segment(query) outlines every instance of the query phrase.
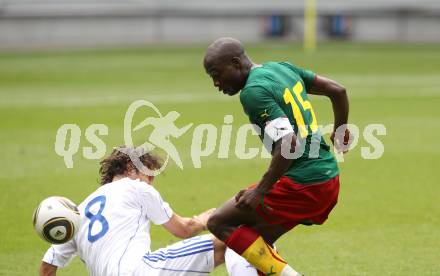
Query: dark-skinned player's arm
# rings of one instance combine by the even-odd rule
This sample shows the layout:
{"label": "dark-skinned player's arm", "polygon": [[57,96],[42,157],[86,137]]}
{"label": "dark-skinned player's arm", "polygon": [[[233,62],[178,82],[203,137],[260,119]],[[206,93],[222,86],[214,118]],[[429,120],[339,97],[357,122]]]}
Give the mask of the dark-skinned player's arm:
{"label": "dark-skinned player's arm", "polygon": [[[336,81],[317,75],[308,91],[307,90],[308,94],[320,95],[327,96],[331,101],[334,114],[334,128],[330,138],[335,147],[337,151],[347,152],[349,147],[350,137],[350,133],[346,125],[348,121],[349,107],[349,103],[346,90],[343,86],[337,83]],[[340,134],[339,135],[335,137],[336,134]],[[338,128],[340,128],[338,132]]]}
{"label": "dark-skinned player's arm", "polygon": [[275,142],[273,147],[272,154],[272,159],[270,165],[268,169],[258,184],[254,189],[249,189],[241,190],[236,196],[236,207],[241,209],[250,211],[255,209],[262,200],[265,194],[270,191],[273,185],[285,172],[289,168],[293,161],[293,159],[283,157],[282,152],[282,143],[290,143],[290,152],[293,153],[296,143],[296,135],[293,133],[289,133],[282,138]]}

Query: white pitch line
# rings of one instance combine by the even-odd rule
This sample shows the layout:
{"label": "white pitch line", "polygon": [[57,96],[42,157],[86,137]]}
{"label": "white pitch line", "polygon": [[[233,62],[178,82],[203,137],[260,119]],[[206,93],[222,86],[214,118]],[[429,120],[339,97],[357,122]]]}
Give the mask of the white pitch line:
{"label": "white pitch line", "polygon": [[128,104],[136,100],[143,99],[151,102],[154,104],[186,104],[195,103],[218,102],[223,102],[232,101],[234,98],[225,96],[221,97],[213,95],[211,96],[206,95],[188,94],[181,94],[151,95],[141,95],[135,96],[131,95],[127,96],[89,96],[85,95],[77,96],[67,96],[60,98],[47,96],[43,97],[12,97],[0,100],[0,107],[78,107],[101,106],[105,106],[119,104]]}
{"label": "white pitch line", "polygon": [[[206,93],[202,94],[192,93],[156,94],[150,95],[137,92],[135,95],[122,95],[123,91],[119,94],[99,96],[95,94],[102,94],[102,90],[98,93],[88,92],[82,92],[82,94],[64,93],[24,93],[21,90],[16,93],[7,93],[4,89],[0,93],[0,107],[16,107],[20,108],[35,107],[78,107],[105,106],[119,104],[128,104],[133,101],[140,99],[147,100],[155,104],[187,104],[196,103],[219,102],[238,101],[237,96],[233,97],[221,95],[215,91],[207,89]],[[401,74],[392,75],[372,74],[361,75],[353,74],[332,74],[331,77],[346,86],[350,97],[354,99],[361,98],[374,98],[378,97],[389,98],[435,97],[440,97],[440,76],[436,74],[419,75]]]}
{"label": "white pitch line", "polygon": [[[6,108],[10,107],[21,108],[38,107],[36,108],[46,107],[50,108],[63,107],[80,107],[105,106],[123,104],[128,104],[136,100],[143,99],[151,102],[154,104],[181,104],[226,102],[239,101],[238,97],[220,96],[203,96],[195,94],[171,94],[169,95],[159,95],[117,96],[104,96],[100,97],[96,96],[68,96],[60,98],[46,96],[37,98],[33,97],[11,97],[0,100],[0,108]],[[431,97],[440,98],[440,91],[435,89],[424,90],[422,89],[403,92],[400,94],[397,92],[386,92],[374,90],[363,89],[361,91],[348,88],[348,94],[350,99],[369,99],[381,97],[382,98],[400,99],[418,97]],[[319,97],[315,96],[311,99],[315,100]]]}

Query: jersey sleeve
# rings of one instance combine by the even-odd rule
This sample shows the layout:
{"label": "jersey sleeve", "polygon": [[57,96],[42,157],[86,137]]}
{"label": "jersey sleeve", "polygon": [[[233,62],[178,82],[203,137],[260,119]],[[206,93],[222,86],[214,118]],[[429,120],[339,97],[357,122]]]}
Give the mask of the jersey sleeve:
{"label": "jersey sleeve", "polygon": [[76,254],[77,249],[75,244],[73,240],[70,241],[64,244],[58,245],[52,245],[47,251],[44,256],[42,260],[46,263],[62,268],[68,265],[73,258]]}
{"label": "jersey sleeve", "polygon": [[275,119],[281,117],[285,117],[285,114],[273,97],[267,89],[261,86],[246,87],[248,88],[240,94],[240,101],[246,114],[249,116],[251,123],[262,125],[267,122]]}
{"label": "jersey sleeve", "polygon": [[157,190],[150,186],[145,186],[147,187],[142,188],[139,193],[142,207],[146,212],[147,217],[151,220],[154,224],[159,225],[166,223],[173,216],[173,212],[169,204],[163,200],[161,196]]}
{"label": "jersey sleeve", "polygon": [[313,72],[309,70],[298,67],[289,63],[285,62],[289,67],[301,77],[305,85],[305,88],[307,92],[309,91],[316,77],[316,74]]}
{"label": "jersey sleeve", "polygon": [[313,72],[309,70],[303,69],[299,69],[299,74],[303,80],[304,82],[306,91],[308,92],[313,84],[314,81],[316,77],[316,74]]}
{"label": "jersey sleeve", "polygon": [[271,138],[274,143],[286,135],[294,132],[289,120],[284,112],[274,98],[272,94],[262,87],[256,86],[241,94],[240,99],[246,114],[249,116],[251,123],[256,124],[264,130],[264,134]]}

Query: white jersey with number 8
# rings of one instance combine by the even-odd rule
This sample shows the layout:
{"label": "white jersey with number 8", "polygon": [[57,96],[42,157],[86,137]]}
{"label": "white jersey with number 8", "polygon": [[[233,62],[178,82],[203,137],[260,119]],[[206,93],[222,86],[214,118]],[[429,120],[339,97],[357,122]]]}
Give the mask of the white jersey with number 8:
{"label": "white jersey with number 8", "polygon": [[150,221],[156,224],[162,224],[168,221],[173,214],[169,204],[163,201],[158,191],[153,187],[144,182],[125,178],[102,186],[90,195],[78,206],[81,216],[81,222],[79,230],[71,241],[64,244],[51,246],[44,256],[43,261],[58,267],[65,267],[74,256],[78,255],[86,265],[90,275],[131,275],[133,269],[137,266],[143,255],[150,251]]}

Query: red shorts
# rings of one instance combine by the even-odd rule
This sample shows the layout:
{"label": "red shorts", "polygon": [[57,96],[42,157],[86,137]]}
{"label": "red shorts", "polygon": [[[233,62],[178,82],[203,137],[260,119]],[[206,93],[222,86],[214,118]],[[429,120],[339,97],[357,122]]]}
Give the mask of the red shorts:
{"label": "red shorts", "polygon": [[294,181],[284,176],[274,184],[271,191],[264,196],[264,204],[260,204],[255,211],[266,221],[271,224],[279,224],[289,230],[299,224],[311,225],[312,224],[321,224],[327,219],[329,214],[337,202],[339,190],[339,175],[323,183],[302,185],[292,182]]}

